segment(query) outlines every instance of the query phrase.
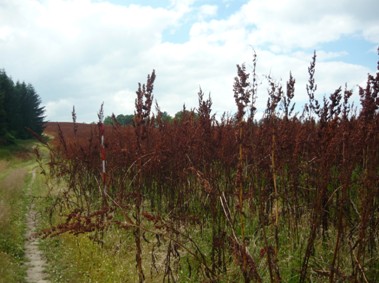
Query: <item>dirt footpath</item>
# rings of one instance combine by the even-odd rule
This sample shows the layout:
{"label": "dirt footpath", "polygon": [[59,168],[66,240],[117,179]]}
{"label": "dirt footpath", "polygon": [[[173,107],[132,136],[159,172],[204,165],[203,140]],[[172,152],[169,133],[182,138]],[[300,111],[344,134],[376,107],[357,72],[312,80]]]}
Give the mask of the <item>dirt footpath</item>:
{"label": "dirt footpath", "polygon": [[[38,246],[39,239],[34,236],[35,231],[36,227],[36,219],[37,215],[35,210],[33,204],[31,204],[28,210],[26,218],[27,220],[26,242],[25,245],[25,253],[27,261],[27,276],[26,280],[30,283],[49,283],[50,281],[46,279],[47,275],[44,271],[46,266],[46,263]],[[28,190],[30,191],[33,183],[35,179],[35,170],[32,173],[32,180],[29,186]]]}

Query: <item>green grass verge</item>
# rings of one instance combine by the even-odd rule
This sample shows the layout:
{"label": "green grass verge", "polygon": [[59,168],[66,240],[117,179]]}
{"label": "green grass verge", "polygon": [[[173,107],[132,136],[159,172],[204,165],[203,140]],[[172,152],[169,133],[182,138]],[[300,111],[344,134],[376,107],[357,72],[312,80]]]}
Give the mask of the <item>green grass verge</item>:
{"label": "green grass verge", "polygon": [[4,147],[0,147],[0,282],[25,282],[26,269],[25,264],[25,254],[24,250],[26,225],[25,221],[28,199],[25,191],[30,181],[30,167],[34,163],[31,152],[33,142],[29,141],[23,141],[10,146]]}
{"label": "green grass verge", "polygon": [[120,252],[113,249],[104,249],[84,235],[76,236],[67,234],[61,236],[43,241],[43,247],[49,263],[49,273],[53,282],[119,282],[137,282],[134,260],[134,255],[130,252]]}

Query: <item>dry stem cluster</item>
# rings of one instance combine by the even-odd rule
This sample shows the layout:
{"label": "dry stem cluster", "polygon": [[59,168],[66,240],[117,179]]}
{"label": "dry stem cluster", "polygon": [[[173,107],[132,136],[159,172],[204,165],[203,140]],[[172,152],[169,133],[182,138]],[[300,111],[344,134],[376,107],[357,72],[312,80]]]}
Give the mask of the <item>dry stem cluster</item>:
{"label": "dry stem cluster", "polygon": [[[295,79],[290,75],[285,89],[269,77],[267,110],[261,120],[255,121],[257,87],[254,56],[252,73],[248,73],[244,65],[238,67],[233,89],[237,108],[237,115],[217,120],[212,113],[212,101],[200,89],[198,109],[191,111],[184,109],[182,117],[171,122],[164,121],[158,104],[154,115],[152,111],[155,71],[147,77],[147,83],[138,86],[133,127],[121,127],[114,118],[114,126],[104,128],[105,150],[101,150],[100,134],[104,126],[100,115],[98,125],[84,127],[75,123],[71,125],[59,124],[57,129],[46,129],[58,133],[50,152],[50,174],[66,180],[67,188],[60,193],[55,203],[69,211],[66,222],[44,231],[46,236],[67,232],[76,233],[106,232],[111,225],[131,232],[135,240],[135,260],[140,283],[147,279],[143,263],[144,241],[160,243],[160,239],[165,238],[168,242],[163,274],[167,282],[178,280],[178,268],[186,268],[189,277],[196,275],[203,280],[216,281],[222,280],[231,272],[236,272],[244,282],[263,282],[264,277],[276,282],[289,280],[283,274],[291,247],[299,252],[291,265],[292,276],[305,283],[312,276],[333,282],[348,280],[356,282],[368,282],[379,275],[378,257],[379,209],[379,119],[378,110],[379,72],[368,76],[367,85],[359,90],[361,107],[355,112],[351,102],[352,90],[339,88],[320,102],[314,97],[317,87],[314,79],[316,60],[315,53],[308,70],[309,78],[307,89],[309,100],[300,114],[294,114]],[[318,246],[319,242],[328,244],[332,251],[324,258]],[[106,178],[101,178],[101,159],[106,159]],[[318,262],[318,258],[323,258],[323,265]],[[185,255],[187,260],[179,260]]]}

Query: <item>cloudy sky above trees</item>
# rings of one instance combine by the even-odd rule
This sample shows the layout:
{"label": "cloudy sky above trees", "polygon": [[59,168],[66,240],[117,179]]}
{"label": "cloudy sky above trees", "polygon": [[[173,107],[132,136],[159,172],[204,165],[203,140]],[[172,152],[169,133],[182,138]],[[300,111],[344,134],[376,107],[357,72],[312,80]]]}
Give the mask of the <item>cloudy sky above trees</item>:
{"label": "cloudy sky above trees", "polygon": [[[321,100],[323,95],[329,95],[337,88],[348,83],[348,88],[354,88],[365,81],[367,74],[376,72],[377,50],[379,43],[379,21],[377,0],[321,0],[317,1],[305,0],[148,0],[135,1],[109,0],[0,0],[0,67],[15,81],[24,81],[33,85],[46,107],[47,119],[51,121],[70,121],[72,108],[74,104],[79,122],[95,122],[100,105],[104,102],[105,115],[133,114],[135,94],[139,82],[144,83],[148,74],[155,68],[157,76],[154,95],[161,109],[173,115],[185,105],[187,109],[196,108],[199,88],[211,96],[213,103],[213,112],[220,115],[224,112],[234,113],[233,80],[236,74],[236,64],[246,63],[247,71],[252,69],[253,50],[257,53],[258,93],[258,111],[264,110],[267,97],[266,76],[270,76],[284,85],[291,71],[296,80],[295,102],[300,106],[307,101],[306,89],[307,71],[314,49],[317,53],[316,72],[317,98]],[[360,101],[355,90],[355,101]]]}

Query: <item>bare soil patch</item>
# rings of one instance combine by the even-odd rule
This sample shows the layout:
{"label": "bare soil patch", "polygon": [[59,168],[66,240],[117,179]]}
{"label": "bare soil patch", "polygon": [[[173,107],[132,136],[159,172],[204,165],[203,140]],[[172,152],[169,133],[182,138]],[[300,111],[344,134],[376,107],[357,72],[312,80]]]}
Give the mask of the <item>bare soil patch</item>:
{"label": "bare soil patch", "polygon": [[[46,266],[46,262],[38,246],[39,240],[35,233],[37,222],[37,214],[34,208],[34,204],[31,204],[28,210],[26,218],[27,218],[27,230],[26,235],[27,239],[25,245],[25,249],[26,257],[28,261],[27,266],[27,281],[31,283],[47,283],[51,282],[47,279],[47,275],[45,272]],[[33,184],[35,177],[35,171],[32,171],[32,178],[31,185]]]}

